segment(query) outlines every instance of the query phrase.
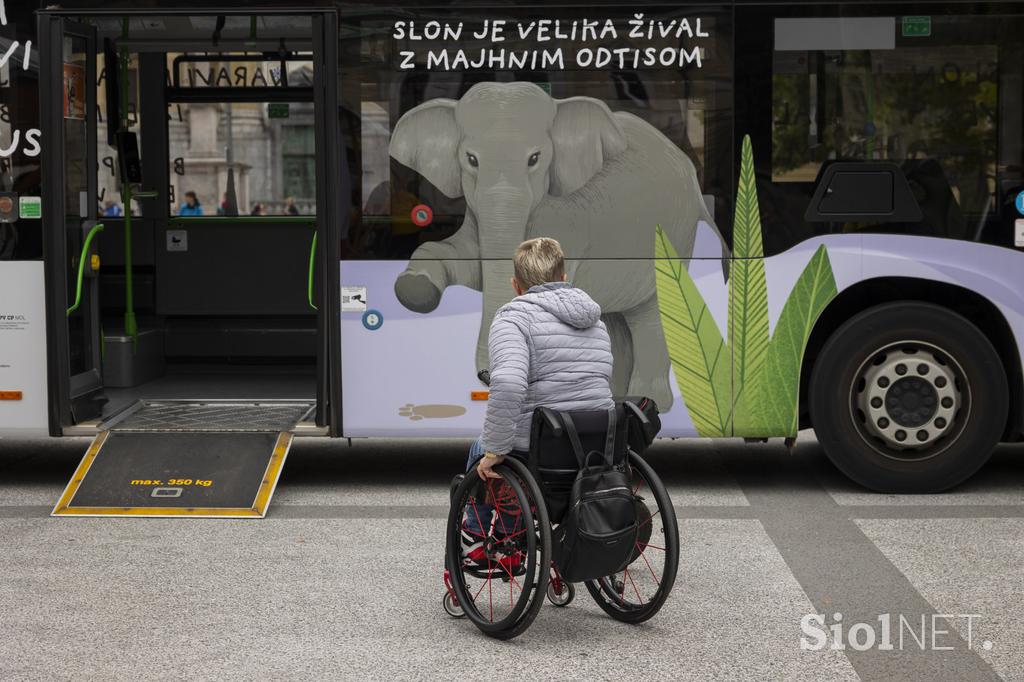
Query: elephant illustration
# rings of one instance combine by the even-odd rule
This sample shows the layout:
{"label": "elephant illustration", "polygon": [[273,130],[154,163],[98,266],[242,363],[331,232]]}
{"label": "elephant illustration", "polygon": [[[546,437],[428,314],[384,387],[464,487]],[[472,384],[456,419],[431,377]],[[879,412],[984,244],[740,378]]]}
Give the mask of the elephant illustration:
{"label": "elephant illustration", "polygon": [[[581,96],[556,100],[535,84],[486,82],[473,85],[460,100],[433,98],[405,113],[395,127],[388,150],[397,161],[421,174],[449,198],[464,196],[467,207],[461,227],[449,239],[421,244],[394,285],[397,298],[409,310],[425,313],[435,309],[446,286],[461,285],[483,292],[483,312],[476,352],[477,372],[488,369],[488,330],[495,311],[511,299],[512,253],[523,240],[544,235],[559,240],[566,255],[568,278],[600,304],[612,338],[615,363],[613,390],[617,395],[649,395],[666,411],[672,404],[669,376],[671,368],[657,305],[653,255],[655,225],[660,224],[682,258],[692,256],[698,222],[702,220],[718,231],[703,201],[693,162],[661,132],[638,117],[624,112],[614,113],[600,100]],[[723,239],[723,258],[729,255]]]}

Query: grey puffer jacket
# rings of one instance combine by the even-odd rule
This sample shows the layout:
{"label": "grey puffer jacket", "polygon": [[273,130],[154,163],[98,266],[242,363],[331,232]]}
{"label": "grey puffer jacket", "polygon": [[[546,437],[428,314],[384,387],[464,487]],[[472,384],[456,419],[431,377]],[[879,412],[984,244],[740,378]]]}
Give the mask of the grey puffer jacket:
{"label": "grey puffer jacket", "polygon": [[600,317],[600,307],[584,292],[563,281],[534,286],[498,310],[489,330],[490,390],[481,444],[486,452],[505,454],[514,449],[524,451],[529,447],[531,419],[535,407],[543,406],[558,410],[574,410],[609,409],[613,404],[610,386],[612,359],[609,335]]}

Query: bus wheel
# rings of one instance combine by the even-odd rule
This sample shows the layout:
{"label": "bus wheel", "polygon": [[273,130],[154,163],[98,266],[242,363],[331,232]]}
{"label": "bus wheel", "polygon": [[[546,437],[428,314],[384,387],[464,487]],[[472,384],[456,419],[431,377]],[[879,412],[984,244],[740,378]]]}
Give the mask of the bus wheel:
{"label": "bus wheel", "polygon": [[973,475],[990,456],[1005,427],[1008,410],[1008,390],[1005,370],[996,351],[982,332],[961,315],[936,305],[916,302],[895,302],[874,307],[851,318],[830,336],[814,364],[809,391],[810,416],[818,438],[830,460],[851,479],[877,492],[904,493],[938,492],[956,485]]}

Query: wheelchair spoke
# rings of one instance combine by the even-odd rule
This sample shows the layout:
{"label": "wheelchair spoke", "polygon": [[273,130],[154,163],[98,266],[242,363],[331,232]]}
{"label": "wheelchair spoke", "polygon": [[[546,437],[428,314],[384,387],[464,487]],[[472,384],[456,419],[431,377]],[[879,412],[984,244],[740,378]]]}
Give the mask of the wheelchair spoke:
{"label": "wheelchair spoke", "polygon": [[[473,511],[477,521],[477,526],[481,531],[480,537],[486,538],[487,529],[481,520],[478,508],[476,502],[472,501],[471,503]],[[490,526],[489,522],[487,525]]]}
{"label": "wheelchair spoke", "polygon": [[654,570],[644,553],[641,553],[641,558],[643,558],[645,563],[647,566],[654,580],[656,585],[660,583],[660,580]]}
{"label": "wheelchair spoke", "polygon": [[[643,597],[641,595],[637,587],[633,578],[630,574],[628,569],[625,569],[624,572],[626,578],[628,578],[640,602],[640,605],[644,603]],[[625,586],[623,584],[623,592]]]}

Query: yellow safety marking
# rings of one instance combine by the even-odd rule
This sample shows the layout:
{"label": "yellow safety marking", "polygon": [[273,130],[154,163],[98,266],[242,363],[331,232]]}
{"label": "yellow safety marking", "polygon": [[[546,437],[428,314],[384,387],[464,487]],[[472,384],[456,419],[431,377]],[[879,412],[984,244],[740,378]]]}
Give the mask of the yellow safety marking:
{"label": "yellow safety marking", "polygon": [[97,435],[81,461],[51,514],[54,516],[68,513],[68,505],[75,494],[88,471],[109,435],[109,431],[104,431]]}
{"label": "yellow safety marking", "polygon": [[276,445],[253,504],[252,511],[262,517],[265,513],[275,489],[283,466],[293,439],[293,434],[286,432],[280,432]]}
{"label": "yellow safety marking", "polygon": [[137,516],[160,517],[216,517],[239,518],[261,518],[262,514],[251,508],[197,508],[137,507],[74,507],[66,508],[62,511],[55,511],[53,515],[68,516]]}

